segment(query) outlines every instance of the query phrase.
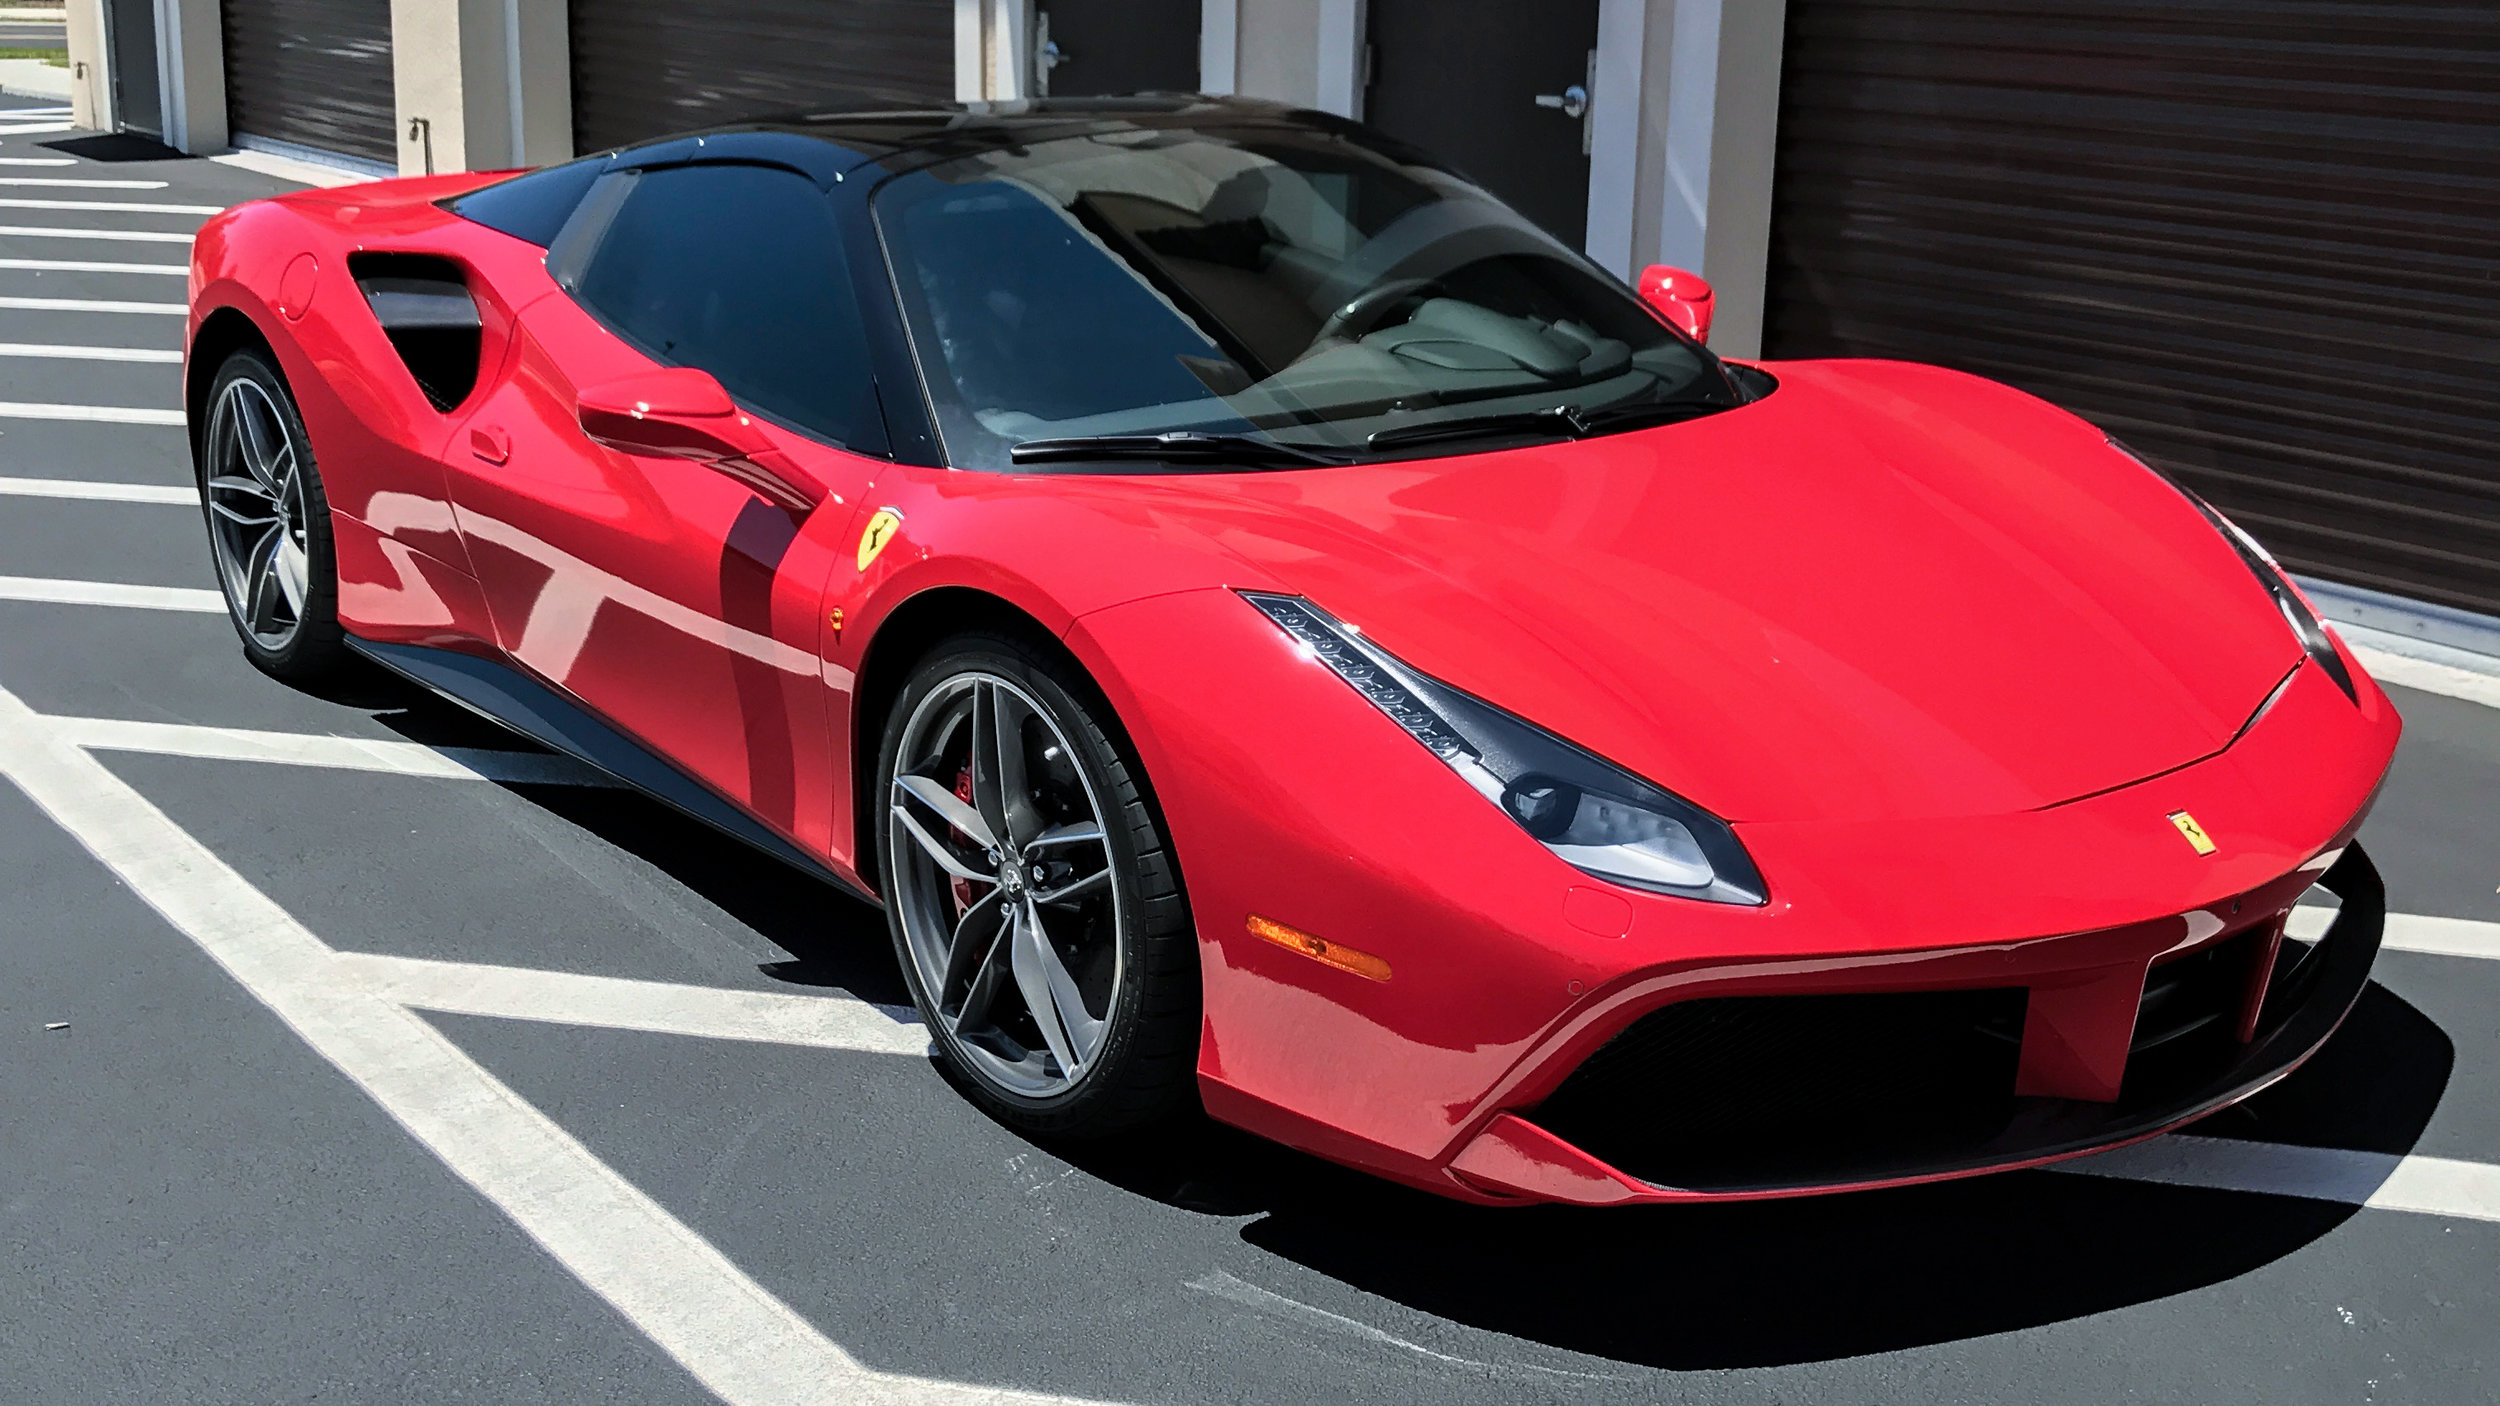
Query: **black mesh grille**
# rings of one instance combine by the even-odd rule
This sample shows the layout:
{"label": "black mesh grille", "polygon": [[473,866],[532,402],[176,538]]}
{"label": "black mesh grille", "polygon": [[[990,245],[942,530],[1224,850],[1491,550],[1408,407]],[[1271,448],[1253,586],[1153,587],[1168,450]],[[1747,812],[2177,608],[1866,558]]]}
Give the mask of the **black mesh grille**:
{"label": "black mesh grille", "polygon": [[[2118,1108],[2013,1095],[2028,992],[2024,988],[1703,999],[1665,1007],[1637,1020],[1575,1070],[1530,1119],[1618,1169],[1658,1184],[1709,1191],[1872,1181],[1970,1160],[2036,1126],[2060,1124],[2075,1110],[2123,1110],[2186,1097],[2247,1052],[2235,1029],[2265,933],[2253,929],[2150,969],[2140,1007]],[[2287,943],[2274,981],[2293,984],[2302,949]],[[2292,1004],[2269,997],[2261,1040]]]}
{"label": "black mesh grille", "polygon": [[1586,1061],[1532,1115],[1535,1122],[1621,1170],[1663,1185],[1713,1188],[1847,1180],[1860,1169],[1870,1177],[1940,1147],[1981,1146],[2006,1128],[2017,1108],[2012,1095],[2026,993],[2021,987],[1962,991],[1704,999],[1668,1006],[1638,1020]]}

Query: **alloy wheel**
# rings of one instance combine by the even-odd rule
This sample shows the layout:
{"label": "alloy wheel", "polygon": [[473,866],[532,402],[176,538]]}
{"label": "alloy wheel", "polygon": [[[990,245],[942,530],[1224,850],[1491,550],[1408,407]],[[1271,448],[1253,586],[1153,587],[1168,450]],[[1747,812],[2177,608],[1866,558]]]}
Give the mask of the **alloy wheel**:
{"label": "alloy wheel", "polygon": [[1087,1076],[1102,1052],[1122,980],[1121,899],[1099,798],[1060,725],[1032,692],[996,674],[969,671],[944,679],[920,701],[905,725],[889,790],[888,827],[897,908],[909,954],[932,1015],[975,1072],[1005,1091],[1036,1101],[1066,1093]]}
{"label": "alloy wheel", "polygon": [[247,376],[230,380],[214,408],[207,434],[207,471],[203,481],[213,549],[224,594],[236,618],[255,643],[270,651],[283,651],[298,632],[310,587],[308,516],[299,458],[280,410],[267,390]]}

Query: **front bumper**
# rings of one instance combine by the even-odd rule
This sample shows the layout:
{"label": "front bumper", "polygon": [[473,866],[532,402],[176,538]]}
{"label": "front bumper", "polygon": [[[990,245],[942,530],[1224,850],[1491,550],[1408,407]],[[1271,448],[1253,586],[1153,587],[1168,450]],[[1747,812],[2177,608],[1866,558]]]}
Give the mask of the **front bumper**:
{"label": "front bumper", "polygon": [[[1738,1037],[1733,1053],[1770,1064],[1770,1074],[1733,1087],[1690,1065],[1710,1054],[1684,1019],[1674,1041],[1635,1021],[1535,1108],[1497,1116],[1456,1156],[1449,1169],[1471,1188],[1498,1197],[1599,1204],[1775,1197],[1929,1181],[2043,1164],[2150,1137],[2247,1098],[2290,1073],[2332,1036],[2368,982],[2384,927],[2384,885],[2362,849],[2352,845],[2318,881],[2341,899],[2340,915],[2312,947],[2280,940],[2279,919],[2206,948],[2219,957],[2236,941],[2261,958],[2244,1020],[2218,1019],[2129,1051],[2118,1098],[2104,1101],[2020,1094],[2014,1043],[1992,1069],[1987,1057],[1994,990],[1911,992],[1931,1030],[1941,1021],[1961,1036],[1920,1051],[1929,1081],[1900,1091],[1901,1107],[1887,1108],[1879,1087],[1897,1049],[1862,1049],[1860,1069],[1829,1069],[1820,1084],[1780,1087],[1779,1073],[1796,1066]],[[1864,1017],[1834,1021],[1840,1039],[1867,1034]],[[1673,1055],[1657,1069],[1644,1098],[1640,1065]],[[1722,1017],[1719,1031],[1742,1030],[1746,1021]],[[1754,996],[1715,1005],[1781,1000]]]}

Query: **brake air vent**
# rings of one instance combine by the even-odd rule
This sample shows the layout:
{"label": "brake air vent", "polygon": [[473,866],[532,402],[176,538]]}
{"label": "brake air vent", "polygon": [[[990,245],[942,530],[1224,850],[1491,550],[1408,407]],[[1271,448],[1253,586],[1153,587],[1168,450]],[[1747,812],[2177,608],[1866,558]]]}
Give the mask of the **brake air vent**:
{"label": "brake air vent", "polygon": [[374,315],[429,402],[438,410],[449,411],[467,398],[479,377],[481,353],[481,317],[459,267],[450,260],[428,255],[382,252],[351,254],[348,267]]}

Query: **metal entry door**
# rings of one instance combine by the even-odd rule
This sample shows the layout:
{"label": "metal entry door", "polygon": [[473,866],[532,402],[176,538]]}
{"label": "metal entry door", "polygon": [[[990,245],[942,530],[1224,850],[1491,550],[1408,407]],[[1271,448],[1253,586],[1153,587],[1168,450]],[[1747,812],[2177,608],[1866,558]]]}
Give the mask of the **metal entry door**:
{"label": "metal entry door", "polygon": [[1587,91],[1598,22],[1597,0],[1369,0],[1369,42],[1372,68],[1366,101],[1365,120],[1444,159],[1577,249],[1584,243],[1589,186]]}
{"label": "metal entry door", "polygon": [[109,49],[108,74],[112,89],[112,120],[118,129],[159,137],[163,136],[155,15],[151,0],[105,0],[105,36]]}
{"label": "metal entry door", "polygon": [[1156,91],[1193,92],[1200,88],[1199,65],[1201,0],[1041,0],[1036,15],[1037,62],[1047,94],[1055,96],[1102,96]]}

